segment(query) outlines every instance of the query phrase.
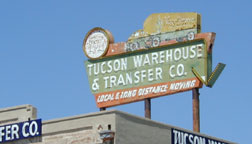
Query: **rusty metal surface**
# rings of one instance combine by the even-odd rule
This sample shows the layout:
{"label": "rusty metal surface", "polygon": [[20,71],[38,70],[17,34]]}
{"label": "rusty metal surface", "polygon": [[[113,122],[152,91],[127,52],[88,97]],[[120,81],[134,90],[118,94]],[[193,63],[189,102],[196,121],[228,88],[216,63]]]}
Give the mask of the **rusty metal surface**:
{"label": "rusty metal surface", "polygon": [[144,100],[145,102],[144,101],[145,105],[145,118],[147,118],[151,119],[151,100],[152,99],[148,98]]}
{"label": "rusty metal surface", "polygon": [[193,90],[192,88],[192,92],[193,106],[193,131],[198,132],[200,132],[200,102],[199,97],[200,93],[199,95],[199,90],[198,88],[194,88]]}
{"label": "rusty metal surface", "polygon": [[[192,32],[193,33],[195,32],[192,30],[186,30],[184,34],[178,34],[182,37],[167,37],[171,34],[170,33],[166,33],[156,36],[152,36],[136,39],[134,41],[128,42],[123,42],[111,44],[110,43],[108,51],[105,55],[105,57],[123,54],[129,52],[137,51],[140,50],[153,48],[162,46],[175,44],[192,40],[196,40],[203,39],[206,41],[206,45],[208,49],[208,52],[212,53],[212,49],[214,42],[216,34],[212,32],[194,34],[193,38],[188,38],[188,33]],[[154,44],[156,40],[158,41],[153,47],[153,42]],[[150,39],[150,41],[147,40]]]}

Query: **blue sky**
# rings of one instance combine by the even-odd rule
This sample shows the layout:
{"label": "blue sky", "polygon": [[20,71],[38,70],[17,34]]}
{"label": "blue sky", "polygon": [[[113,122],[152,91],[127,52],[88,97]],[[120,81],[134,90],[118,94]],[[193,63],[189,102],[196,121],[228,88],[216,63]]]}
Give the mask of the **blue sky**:
{"label": "blue sky", "polygon": [[[0,108],[24,104],[31,104],[38,108],[38,117],[46,120],[99,111],[96,106],[94,98],[90,91],[84,65],[86,58],[82,50],[82,43],[86,33],[94,27],[102,27],[112,32],[116,42],[126,41],[130,35],[138,29],[142,29],[144,20],[152,13],[175,12],[196,12],[202,15],[202,32],[217,32],[213,53],[213,68],[220,62],[228,64],[213,88],[203,87],[200,91],[200,102],[201,132],[205,134],[244,144],[250,141],[252,116],[251,112],[252,108],[251,87],[252,59],[251,54],[252,50],[250,46],[252,29],[251,10],[252,3],[248,0],[238,1],[206,1],[194,0],[190,1],[184,0],[170,1],[172,0],[141,1],[125,0],[121,1],[111,0],[85,1],[77,0],[73,1],[59,0],[26,0],[22,1],[16,0],[0,0]],[[152,119],[158,121],[188,129],[192,129],[192,95],[190,91],[152,100]],[[123,111],[144,117],[144,102],[138,102],[130,104],[109,108]]]}

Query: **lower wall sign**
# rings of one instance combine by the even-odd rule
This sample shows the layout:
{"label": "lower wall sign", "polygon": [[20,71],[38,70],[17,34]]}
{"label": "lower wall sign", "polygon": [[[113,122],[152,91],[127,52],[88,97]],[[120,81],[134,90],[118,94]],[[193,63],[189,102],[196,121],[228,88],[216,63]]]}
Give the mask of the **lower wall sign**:
{"label": "lower wall sign", "polygon": [[42,126],[41,119],[36,119],[38,120],[34,120],[18,123],[1,126],[0,127],[0,143],[8,142],[10,141],[17,140],[21,139],[34,137],[41,136],[42,132]]}
{"label": "lower wall sign", "polygon": [[214,140],[216,139],[209,138],[202,136],[197,135],[190,133],[175,129],[172,129],[171,136],[172,134],[172,143],[170,144],[227,144],[227,143],[219,141],[220,140]]}

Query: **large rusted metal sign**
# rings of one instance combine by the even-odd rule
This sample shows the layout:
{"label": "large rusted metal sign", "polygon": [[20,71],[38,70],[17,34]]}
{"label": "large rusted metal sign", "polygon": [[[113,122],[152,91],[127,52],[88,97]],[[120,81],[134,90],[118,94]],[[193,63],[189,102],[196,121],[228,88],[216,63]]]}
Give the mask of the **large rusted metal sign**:
{"label": "large rusted metal sign", "polygon": [[85,62],[86,69],[91,90],[94,95],[98,107],[103,108],[143,100],[147,98],[153,98],[202,87],[202,83],[212,87],[225,65],[220,64],[213,74],[212,71],[212,48],[215,37],[215,33],[198,33],[200,30],[200,16],[195,13],[183,13],[181,14],[154,14],[149,17],[144,24],[144,29],[133,33],[126,43],[113,43],[113,37],[108,31],[101,28],[94,28],[88,33],[84,41],[83,46],[84,52],[90,59]]}

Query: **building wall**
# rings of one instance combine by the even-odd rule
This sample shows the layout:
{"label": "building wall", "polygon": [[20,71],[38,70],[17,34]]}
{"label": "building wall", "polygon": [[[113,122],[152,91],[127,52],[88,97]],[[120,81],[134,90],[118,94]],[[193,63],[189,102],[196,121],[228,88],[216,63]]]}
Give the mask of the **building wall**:
{"label": "building wall", "polygon": [[138,144],[142,143],[143,144],[169,144],[171,141],[171,128],[169,127],[165,127],[162,125],[158,123],[156,123],[151,120],[146,119],[138,117],[125,115],[126,114],[118,114],[116,118],[116,123],[117,127],[116,132],[116,136],[115,143],[118,144],[134,144],[134,143]]}
{"label": "building wall", "polygon": [[[42,122],[42,136],[31,138],[13,141],[4,144],[103,144],[101,143],[110,144],[170,144],[171,142],[172,128],[204,137],[208,137],[217,141],[221,141],[227,144],[233,144],[230,142],[198,133],[157,122],[152,120],[136,116],[123,112],[115,110],[111,110],[109,111],[105,111],[75,116],[51,120],[45,121]],[[6,124],[8,123],[12,123],[12,121],[6,121],[9,119],[14,119],[19,121],[26,121],[30,118],[35,119],[36,117],[36,109],[29,105],[26,105],[13,108],[4,109],[0,110],[0,120]],[[114,140],[108,139],[102,139],[100,135],[103,132],[108,132],[116,134],[112,136]]]}
{"label": "building wall", "polygon": [[55,144],[98,144],[103,142],[100,138],[99,132],[103,130],[108,130],[109,124],[111,128],[111,130],[115,131],[115,114],[112,112],[106,113],[102,112],[100,113],[96,113],[71,117],[60,119],[47,121],[43,122],[42,132],[43,132],[42,142],[38,144],[44,144],[48,143]]}
{"label": "building wall", "polygon": [[118,111],[116,111],[116,133],[115,144],[167,144],[171,144],[172,139],[171,132],[172,134],[172,129],[174,129],[204,137],[223,142],[224,143],[212,143],[215,144],[235,144],[232,142],[202,134],[181,128],[161,123],[148,119],[136,116],[122,112]]}
{"label": "building wall", "polygon": [[22,105],[20,106],[12,107],[8,108],[0,109],[0,125],[6,125],[11,123],[15,123],[29,120],[29,119],[33,120],[37,118],[37,109],[34,107],[30,105]]}
{"label": "building wall", "polygon": [[[17,123],[30,120],[35,120],[37,117],[37,109],[31,105],[22,105],[18,106],[12,107],[0,109],[0,126],[16,123]],[[35,138],[31,138],[19,140],[18,141],[6,142],[3,144],[27,144],[41,141],[41,137],[37,137]]]}

